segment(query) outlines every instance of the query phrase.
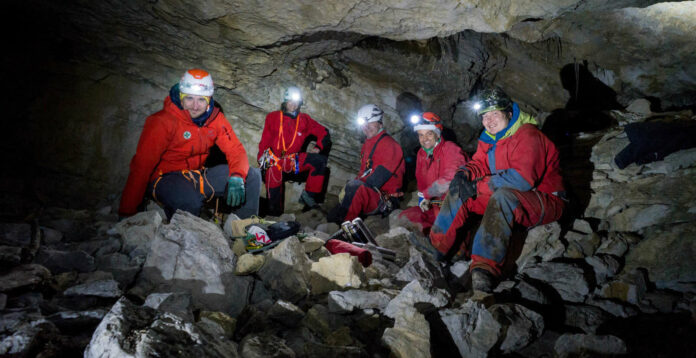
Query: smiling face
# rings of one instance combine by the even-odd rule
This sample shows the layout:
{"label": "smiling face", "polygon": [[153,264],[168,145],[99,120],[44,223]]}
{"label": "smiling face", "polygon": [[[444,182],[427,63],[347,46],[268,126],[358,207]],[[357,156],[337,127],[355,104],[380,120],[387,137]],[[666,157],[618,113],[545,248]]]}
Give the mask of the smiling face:
{"label": "smiling face", "polygon": [[485,128],[490,134],[495,135],[507,127],[509,123],[510,117],[510,113],[498,110],[483,113],[482,118],[482,123]]}
{"label": "smiling face", "polygon": [[417,131],[419,142],[421,146],[425,149],[430,149],[434,147],[437,142],[439,138],[435,131],[431,130],[422,129]]}
{"label": "smiling face", "polygon": [[182,99],[182,107],[189,112],[192,118],[197,118],[204,114],[208,108],[209,102],[209,97],[202,96],[196,95],[187,95]]}
{"label": "smiling face", "polygon": [[378,133],[379,133],[382,128],[382,124],[378,121],[374,122],[370,122],[362,126],[361,129],[368,139],[373,137],[374,136]]}

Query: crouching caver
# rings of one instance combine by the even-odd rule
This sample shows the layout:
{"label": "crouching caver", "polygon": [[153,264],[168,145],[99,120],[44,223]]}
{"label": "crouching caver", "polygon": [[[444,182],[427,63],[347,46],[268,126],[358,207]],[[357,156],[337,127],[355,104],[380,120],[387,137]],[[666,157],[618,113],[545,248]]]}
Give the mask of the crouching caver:
{"label": "crouching caver", "polygon": [[[135,214],[146,193],[163,206],[168,219],[179,209],[198,215],[205,202],[217,197],[225,197],[228,204],[239,208],[234,212],[243,219],[258,214],[261,175],[258,169],[250,168],[245,150],[219,106],[213,99],[214,86],[210,73],[200,69],[190,69],[184,74],[179,82],[173,86],[164,101],[163,109],[147,118],[134,156],[130,165],[130,172],[121,198],[119,216],[123,217]],[[225,155],[228,163],[205,169],[204,164],[214,143]]]}
{"label": "crouching caver", "polygon": [[415,115],[411,118],[411,122],[414,126],[414,131],[417,132],[421,147],[417,154],[415,173],[419,199],[418,207],[411,207],[404,210],[398,217],[404,218],[417,225],[426,236],[440,210],[441,204],[449,188],[450,183],[458,168],[466,164],[468,157],[457,144],[440,138],[443,128],[439,116],[431,112],[426,112],[421,115]]}
{"label": "crouching caver", "polygon": [[360,108],[358,115],[358,124],[367,138],[361,149],[361,169],[356,178],[348,182],[339,195],[339,204],[328,213],[328,220],[339,224],[346,220],[352,220],[361,215],[387,214],[398,206],[398,198],[403,195],[401,191],[402,181],[405,170],[402,150],[399,144],[383,130],[383,111],[374,104],[369,104]]}
{"label": "crouching caver", "polygon": [[485,128],[479,139],[477,150],[472,159],[456,175],[450,185],[450,192],[431,230],[430,237],[432,245],[443,253],[460,248],[454,246],[457,236],[457,229],[463,226],[472,213],[483,215],[481,223],[473,239],[471,254],[472,283],[474,290],[489,292],[494,288],[494,283],[501,275],[501,270],[510,244],[513,222],[529,227],[550,223],[559,219],[565,207],[563,186],[559,166],[559,153],[554,145],[536,126],[536,120],[520,110],[501,89],[485,90],[475,108]]}

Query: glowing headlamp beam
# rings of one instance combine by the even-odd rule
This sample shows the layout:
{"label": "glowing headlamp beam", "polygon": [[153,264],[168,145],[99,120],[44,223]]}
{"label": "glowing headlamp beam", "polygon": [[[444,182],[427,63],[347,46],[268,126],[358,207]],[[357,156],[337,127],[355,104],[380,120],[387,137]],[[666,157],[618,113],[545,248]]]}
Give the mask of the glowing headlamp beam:
{"label": "glowing headlamp beam", "polygon": [[412,115],[410,118],[410,122],[413,124],[416,124],[420,122],[420,116],[416,115]]}
{"label": "glowing headlamp beam", "polygon": [[477,111],[481,109],[482,106],[480,102],[477,102],[472,105],[472,108]]}

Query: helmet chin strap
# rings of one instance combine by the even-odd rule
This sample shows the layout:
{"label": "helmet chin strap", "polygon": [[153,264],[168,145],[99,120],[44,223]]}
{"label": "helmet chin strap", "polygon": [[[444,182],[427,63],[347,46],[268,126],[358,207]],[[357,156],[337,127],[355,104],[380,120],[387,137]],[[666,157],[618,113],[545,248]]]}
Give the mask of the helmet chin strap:
{"label": "helmet chin strap", "polygon": [[294,119],[295,118],[296,118],[299,113],[299,110],[296,110],[292,112],[284,111],[283,113],[288,116]]}

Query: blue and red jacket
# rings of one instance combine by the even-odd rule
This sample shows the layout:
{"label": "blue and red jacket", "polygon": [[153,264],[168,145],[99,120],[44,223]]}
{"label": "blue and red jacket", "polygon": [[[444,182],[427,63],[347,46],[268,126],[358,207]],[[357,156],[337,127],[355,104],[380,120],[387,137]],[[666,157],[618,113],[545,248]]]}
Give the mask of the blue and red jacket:
{"label": "blue and red jacket", "polygon": [[164,173],[186,170],[200,170],[208,157],[211,148],[215,143],[225,155],[228,163],[230,176],[235,175],[246,178],[249,167],[246,151],[234,132],[230,124],[218,107],[214,107],[207,120],[199,127],[192,119],[188,111],[181,109],[168,95],[164,101],[163,109],[147,118],[135,153],[130,164],[130,172],[121,199],[119,214],[125,216],[134,215],[137,211],[137,207],[142,200],[149,182],[154,181]]}
{"label": "blue and red jacket", "polygon": [[559,163],[559,152],[555,146],[536,126],[536,120],[529,115],[519,110],[518,105],[513,104],[513,114],[507,127],[496,135],[492,135],[484,130],[479,139],[477,150],[472,159],[464,167],[469,171],[471,179],[479,179],[477,186],[477,197],[474,204],[475,211],[481,213],[485,210],[488,200],[495,190],[502,188],[508,188],[523,191],[536,190],[550,194],[555,194],[564,191]]}

